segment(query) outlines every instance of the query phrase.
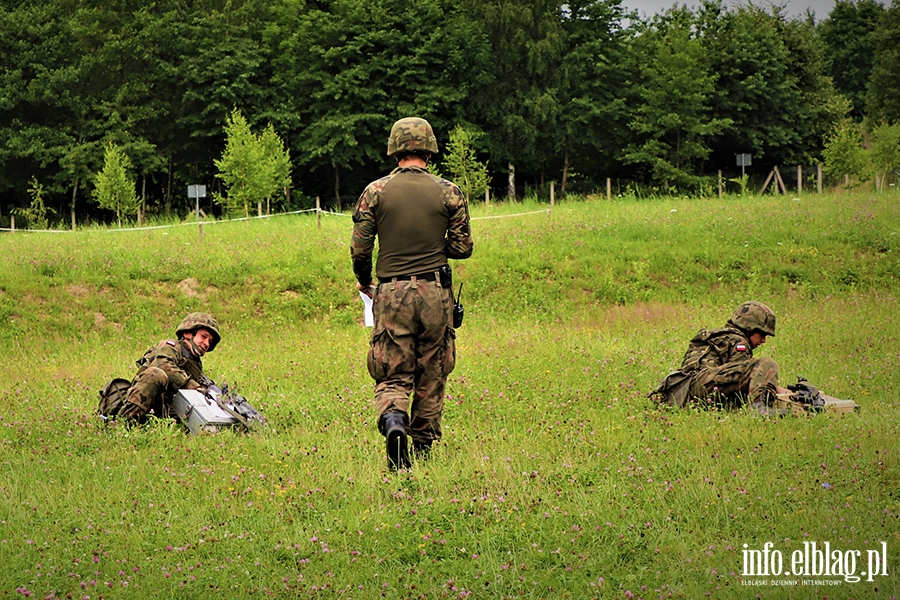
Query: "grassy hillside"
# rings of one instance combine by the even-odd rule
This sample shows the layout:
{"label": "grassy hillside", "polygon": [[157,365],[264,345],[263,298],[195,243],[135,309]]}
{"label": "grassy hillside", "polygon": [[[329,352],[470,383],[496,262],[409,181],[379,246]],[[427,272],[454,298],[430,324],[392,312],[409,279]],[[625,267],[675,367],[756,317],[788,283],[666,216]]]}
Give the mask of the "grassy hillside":
{"label": "grassy hillside", "polygon": [[[0,551],[5,560],[0,593],[79,598],[208,597],[315,597],[752,598],[887,598],[898,595],[900,468],[896,454],[900,334],[897,330],[900,212],[897,196],[562,202],[548,215],[543,205],[510,205],[474,210],[475,255],[453,266],[467,307],[444,416],[445,438],[432,460],[398,476],[387,474],[364,358],[368,338],[349,262],[350,218],[301,216],[205,225],[202,245],[193,225],[141,231],[0,235]],[[757,352],[778,360],[785,383],[802,374],[832,394],[862,403],[861,414],[766,421],[749,414],[658,411],[645,396],[679,360],[696,329],[722,325],[739,301],[763,300],[778,313],[778,334]],[[219,316],[225,339],[204,362],[211,377],[237,385],[270,418],[270,429],[257,435],[186,436],[173,424],[107,431],[92,414],[98,389],[112,376],[132,377],[135,361],[150,344],[171,335],[184,313],[202,308]],[[861,554],[854,573],[866,570],[867,551],[887,547],[888,575],[854,582],[842,577],[744,577],[744,551],[772,542],[790,568],[791,553],[811,542]]]}

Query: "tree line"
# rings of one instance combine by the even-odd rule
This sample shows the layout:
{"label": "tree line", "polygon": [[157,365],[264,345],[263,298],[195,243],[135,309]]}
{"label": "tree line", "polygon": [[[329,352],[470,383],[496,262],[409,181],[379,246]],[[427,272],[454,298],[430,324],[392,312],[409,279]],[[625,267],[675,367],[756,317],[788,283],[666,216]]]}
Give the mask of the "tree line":
{"label": "tree line", "polygon": [[[855,126],[862,146],[876,127],[900,123],[900,44],[900,0],[887,7],[873,0],[838,0],[828,18],[787,18],[783,7],[725,6],[721,0],[705,0],[695,9],[679,5],[646,19],[625,10],[620,0],[418,0],[412,4],[374,0],[116,0],[100,3],[73,0],[0,0],[0,224],[17,207],[23,215],[39,200],[52,221],[112,218],[99,204],[98,181],[110,146],[122,150],[140,204],[149,212],[182,214],[192,207],[185,186],[204,183],[212,190],[208,204],[229,194],[217,165],[228,164],[226,127],[237,109],[258,137],[275,135],[289,159],[288,193],[269,194],[268,201],[286,208],[306,208],[319,196],[338,204],[354,197],[365,184],[392,166],[384,151],[389,127],[399,116],[418,115],[430,120],[444,149],[458,130],[487,167],[493,192],[513,195],[524,186],[587,190],[607,177],[626,179],[667,192],[692,193],[704,188],[719,169],[734,174],[736,153],[750,153],[757,172],[779,165],[810,165],[824,160],[829,140]],[[244,209],[263,198],[239,199]]]}

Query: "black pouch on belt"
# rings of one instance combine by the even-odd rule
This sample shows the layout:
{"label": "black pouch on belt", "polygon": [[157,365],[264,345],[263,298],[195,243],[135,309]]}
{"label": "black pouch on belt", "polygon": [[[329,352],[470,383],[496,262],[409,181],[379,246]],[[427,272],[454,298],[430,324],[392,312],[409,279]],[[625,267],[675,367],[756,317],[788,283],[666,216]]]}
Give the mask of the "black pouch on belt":
{"label": "black pouch on belt", "polygon": [[444,265],[439,268],[439,274],[441,286],[446,289],[452,289],[452,268],[448,265]]}

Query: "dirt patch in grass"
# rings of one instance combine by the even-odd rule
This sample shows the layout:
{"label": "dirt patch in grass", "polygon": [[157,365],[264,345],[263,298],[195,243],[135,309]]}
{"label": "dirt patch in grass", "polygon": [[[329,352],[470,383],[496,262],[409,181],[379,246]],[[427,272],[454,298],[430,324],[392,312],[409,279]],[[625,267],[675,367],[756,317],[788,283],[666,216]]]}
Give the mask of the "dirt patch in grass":
{"label": "dirt patch in grass", "polygon": [[607,319],[612,322],[643,322],[656,323],[672,321],[680,316],[680,312],[679,308],[671,305],[650,303],[638,303],[636,304],[610,307],[607,311]]}
{"label": "dirt patch in grass", "polygon": [[89,296],[91,293],[90,289],[87,286],[74,284],[71,284],[64,287],[65,292],[71,296],[82,298]]}
{"label": "dirt patch in grass", "polygon": [[179,290],[184,294],[189,297],[199,297],[199,290],[198,292],[200,286],[199,281],[195,278],[188,278],[181,281],[178,285]]}
{"label": "dirt patch in grass", "polygon": [[589,328],[608,329],[623,326],[639,324],[643,326],[653,326],[664,325],[683,321],[685,317],[685,307],[659,303],[636,303],[634,304],[620,305],[601,307],[584,316],[583,325]]}

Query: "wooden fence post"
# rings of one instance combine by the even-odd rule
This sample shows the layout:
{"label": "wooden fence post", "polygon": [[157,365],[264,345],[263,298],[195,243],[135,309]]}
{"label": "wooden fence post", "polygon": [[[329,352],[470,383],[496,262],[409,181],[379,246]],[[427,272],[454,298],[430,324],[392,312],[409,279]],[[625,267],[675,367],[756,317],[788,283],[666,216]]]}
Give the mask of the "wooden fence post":
{"label": "wooden fence post", "polygon": [[485,194],[485,203],[486,207],[490,207],[490,189],[486,187]]}
{"label": "wooden fence post", "polygon": [[320,197],[316,195],[316,205],[317,221],[317,225],[318,229],[321,229],[321,216]]}
{"label": "wooden fence post", "polygon": [[799,198],[802,194],[802,166],[798,165],[797,168],[797,194]]}
{"label": "wooden fence post", "polygon": [[721,199],[723,196],[723,186],[722,171],[718,169],[718,197]]}
{"label": "wooden fence post", "polygon": [[822,194],[823,182],[823,172],[822,165],[818,163],[817,168],[817,190],[818,194]]}
{"label": "wooden fence post", "polygon": [[11,232],[14,233],[15,233],[16,228],[15,227],[15,215],[13,214],[11,214]]}
{"label": "wooden fence post", "polygon": [[[767,188],[775,173],[773,169],[767,177],[759,193],[759,195],[763,195],[766,191]],[[777,188],[777,183],[776,186]]]}
{"label": "wooden fence post", "polygon": [[611,200],[611,178],[608,177],[606,180],[606,192],[607,200]]}
{"label": "wooden fence post", "polygon": [[551,180],[550,185],[550,205],[551,209],[554,205],[555,201],[555,182]]}
{"label": "wooden fence post", "polygon": [[[778,169],[776,165],[773,169],[775,174],[776,180],[781,190],[783,195],[787,195],[786,187]],[[775,187],[778,189],[778,186]]]}

